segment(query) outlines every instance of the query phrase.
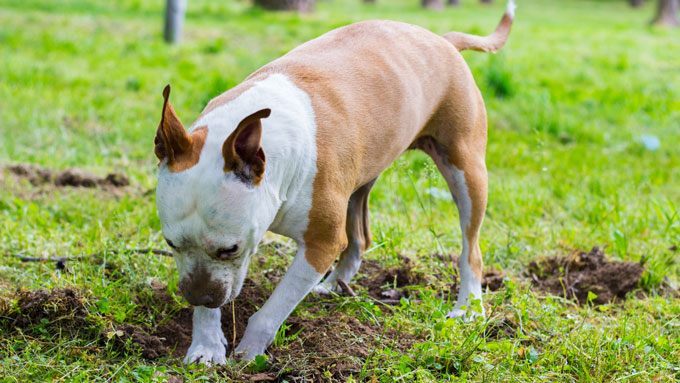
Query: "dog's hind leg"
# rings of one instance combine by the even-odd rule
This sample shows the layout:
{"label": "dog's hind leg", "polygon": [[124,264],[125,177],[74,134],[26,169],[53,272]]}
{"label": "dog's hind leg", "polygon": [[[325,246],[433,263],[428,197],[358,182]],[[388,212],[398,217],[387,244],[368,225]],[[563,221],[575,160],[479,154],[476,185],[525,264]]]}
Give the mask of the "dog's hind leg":
{"label": "dog's hind leg", "polygon": [[314,291],[318,293],[327,294],[331,291],[340,292],[340,288],[337,281],[341,279],[348,284],[357,272],[360,266],[362,253],[370,246],[371,240],[371,236],[369,224],[368,202],[370,191],[376,180],[375,179],[356,190],[351,196],[349,201],[347,210],[346,231],[348,239],[348,246],[341,254],[337,265],[324,281],[315,287]]}
{"label": "dog's hind leg", "polygon": [[[447,316],[452,317],[464,317],[467,309],[471,309],[471,316],[484,315],[483,305],[481,305],[482,291],[481,283],[483,262],[478,242],[480,230],[486,209],[487,197],[487,172],[484,157],[486,133],[484,129],[483,137],[478,137],[472,142],[461,141],[459,136],[456,142],[451,140],[449,145],[444,145],[430,136],[419,139],[416,146],[431,156],[447,183],[458,209],[462,236],[462,250],[459,260],[459,270],[461,279],[457,302],[454,308]],[[479,300],[480,306],[471,306],[472,300]]]}

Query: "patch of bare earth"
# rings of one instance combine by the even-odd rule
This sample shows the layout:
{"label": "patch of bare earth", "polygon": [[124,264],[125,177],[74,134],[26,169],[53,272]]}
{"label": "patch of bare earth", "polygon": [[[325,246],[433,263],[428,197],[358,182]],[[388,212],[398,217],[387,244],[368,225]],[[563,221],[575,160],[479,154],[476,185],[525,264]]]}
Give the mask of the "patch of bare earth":
{"label": "patch of bare earth", "polygon": [[598,247],[593,247],[589,252],[581,251],[565,256],[554,257],[533,261],[528,266],[528,277],[536,289],[569,299],[576,298],[579,303],[584,304],[589,301],[589,292],[597,296],[591,302],[597,304],[604,304],[625,299],[627,294],[637,289],[644,268],[640,263],[609,260],[605,257],[604,251]]}
{"label": "patch of bare earth", "polygon": [[19,164],[6,167],[10,173],[18,177],[27,179],[32,184],[36,186],[48,184],[60,187],[76,187],[93,188],[97,187],[104,188],[118,188],[127,186],[131,183],[125,175],[117,173],[110,173],[105,177],[99,177],[83,170],[74,168],[59,171],[31,164]]}
{"label": "patch of bare earth", "polygon": [[[221,373],[230,378],[246,381],[278,381],[288,378],[295,380],[303,377],[309,381],[327,380],[327,373],[336,381],[343,381],[351,375],[359,372],[364,361],[375,347],[389,346],[407,352],[418,340],[410,334],[359,321],[338,310],[321,313],[323,304],[309,304],[305,311],[315,317],[292,315],[286,320],[285,336],[289,339],[284,344],[271,346],[268,350],[269,366],[265,372],[254,372],[247,369],[236,372],[229,368],[221,368]],[[113,340],[119,347],[137,349],[143,357],[150,360],[170,356],[183,359],[191,343],[193,307],[184,307],[154,329],[128,325],[120,325],[116,328],[118,335]],[[238,298],[234,301],[234,316],[237,320],[232,323],[232,306],[228,304],[222,307],[222,329],[231,347],[240,342],[250,317],[264,304],[271,292],[247,278]],[[166,294],[166,286],[156,282],[151,287],[158,303],[172,303],[172,298]],[[318,299],[311,295],[305,302],[314,303]],[[234,344],[234,325],[236,333]]]}
{"label": "patch of bare earth", "polygon": [[[357,279],[355,283],[365,288],[369,296],[386,304],[398,304],[401,298],[408,298],[418,291],[420,286],[430,286],[442,279],[440,275],[429,275],[416,267],[415,263],[409,257],[401,256],[401,263],[397,266],[384,268],[375,260],[365,260],[362,264],[360,271],[363,276]],[[495,291],[501,288],[506,275],[502,272],[494,269],[486,269],[483,273],[482,287],[486,290]],[[443,261],[454,265],[452,277],[454,281],[450,286],[448,296],[456,297],[458,289],[457,256],[437,256]],[[447,292],[443,296],[446,298]]]}
{"label": "patch of bare earth", "polygon": [[[88,327],[87,318],[87,302],[80,290],[69,288],[58,288],[50,290],[43,289],[35,290],[28,290],[20,289],[16,290],[11,299],[7,299],[4,304],[0,305],[0,316],[8,329],[18,328],[27,329],[35,326],[59,328],[61,332],[66,332],[73,337]],[[10,300],[16,300],[16,304],[11,304]]]}

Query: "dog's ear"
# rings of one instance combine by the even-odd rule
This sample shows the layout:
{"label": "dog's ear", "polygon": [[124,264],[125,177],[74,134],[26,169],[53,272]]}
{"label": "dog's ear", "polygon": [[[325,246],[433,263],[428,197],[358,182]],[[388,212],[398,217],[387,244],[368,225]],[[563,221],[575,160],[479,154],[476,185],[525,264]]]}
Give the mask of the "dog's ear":
{"label": "dog's ear", "polygon": [[224,169],[225,172],[233,171],[236,176],[246,183],[254,185],[259,185],[264,174],[265,166],[265,155],[261,145],[262,128],[261,119],[269,117],[271,109],[262,109],[250,115],[242,120],[237,127],[224,142],[222,150],[225,162]]}
{"label": "dog's ear", "polygon": [[164,101],[161,120],[154,140],[154,152],[161,162],[166,158],[168,159],[167,166],[172,166],[177,158],[191,151],[192,149],[192,140],[187,133],[169,101],[170,85],[168,84],[163,90]]}

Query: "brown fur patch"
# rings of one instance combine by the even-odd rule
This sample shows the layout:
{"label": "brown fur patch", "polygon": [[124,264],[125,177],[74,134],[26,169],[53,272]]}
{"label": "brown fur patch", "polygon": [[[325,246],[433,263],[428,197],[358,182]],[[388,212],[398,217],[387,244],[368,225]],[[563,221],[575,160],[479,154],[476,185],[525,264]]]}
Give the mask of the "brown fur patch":
{"label": "brown fur patch", "polygon": [[163,91],[164,101],[161,120],[154,141],[154,151],[157,157],[161,162],[166,158],[169,171],[174,173],[186,170],[198,163],[201,151],[207,135],[207,127],[200,127],[188,135],[184,127],[169,101],[170,89],[170,85],[167,85]]}

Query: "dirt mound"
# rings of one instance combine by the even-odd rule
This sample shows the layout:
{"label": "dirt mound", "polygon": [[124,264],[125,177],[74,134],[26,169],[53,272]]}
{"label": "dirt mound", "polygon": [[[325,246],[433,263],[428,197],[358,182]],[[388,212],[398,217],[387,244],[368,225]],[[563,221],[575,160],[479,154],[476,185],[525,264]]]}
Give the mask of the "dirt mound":
{"label": "dirt mound", "polygon": [[528,267],[528,274],[533,285],[542,291],[570,299],[575,297],[581,305],[587,303],[589,291],[597,296],[591,301],[595,304],[603,304],[618,300],[625,299],[626,295],[637,288],[641,276],[644,269],[641,264],[632,262],[610,261],[605,258],[604,250],[594,246],[590,252],[581,251],[572,255],[548,258],[531,262]]}
{"label": "dirt mound", "polygon": [[152,360],[156,359],[167,354],[167,349],[159,337],[148,333],[141,328],[126,324],[116,326],[117,333],[114,338],[120,347],[129,347],[138,348],[144,358]]}
{"label": "dirt mound", "polygon": [[[372,260],[365,260],[362,264],[360,271],[366,275],[355,282],[364,287],[370,296],[388,304],[397,304],[401,298],[409,298],[416,290],[410,286],[429,285],[434,280],[439,279],[437,275],[429,276],[415,268],[415,264],[410,258],[403,256],[400,266],[384,268],[377,262]],[[495,291],[501,288],[506,277],[504,272],[493,269],[486,269],[483,274],[482,287],[491,291]],[[447,255],[436,255],[439,259],[446,263],[453,263],[455,271],[458,257]],[[450,288],[450,294],[455,297],[457,293],[459,280],[456,276]]]}
{"label": "dirt mound", "polygon": [[369,356],[375,347],[386,347],[406,353],[416,343],[420,340],[407,333],[403,333],[390,329],[386,331],[380,326],[369,323],[363,323],[341,312],[332,312],[315,319],[304,319],[292,315],[285,323],[291,327],[286,330],[286,337],[296,337],[289,342],[279,347],[271,347],[270,353],[273,359],[279,365],[290,365],[289,361],[294,361],[296,365],[296,371],[284,372],[279,378],[302,376],[312,381],[327,381],[327,371],[334,381],[346,381],[349,376],[360,371],[365,359]]}
{"label": "dirt mound", "polygon": [[35,326],[44,329],[48,326],[52,328],[58,328],[62,331],[66,331],[72,335],[78,334],[87,325],[86,321],[87,315],[86,300],[79,290],[68,288],[60,288],[51,290],[41,289],[32,291],[20,289],[15,292],[16,305],[3,305],[3,310],[0,315],[10,327],[17,327],[25,329]]}
{"label": "dirt mound", "polygon": [[414,262],[408,257],[402,256],[400,265],[395,267],[383,268],[378,262],[371,260],[364,260],[359,271],[367,276],[356,279],[356,283],[364,287],[370,296],[376,299],[389,302],[394,301],[398,302],[401,297],[406,298],[410,296],[412,292],[407,287],[417,285],[425,285],[429,282],[423,273],[416,270]]}
{"label": "dirt mound", "polygon": [[34,185],[52,184],[58,187],[83,187],[88,188],[101,187],[105,188],[109,187],[115,188],[127,186],[131,183],[126,176],[118,173],[109,173],[105,178],[98,177],[92,174],[79,169],[70,169],[59,171],[30,164],[19,164],[7,167],[10,172],[15,175],[27,179]]}

